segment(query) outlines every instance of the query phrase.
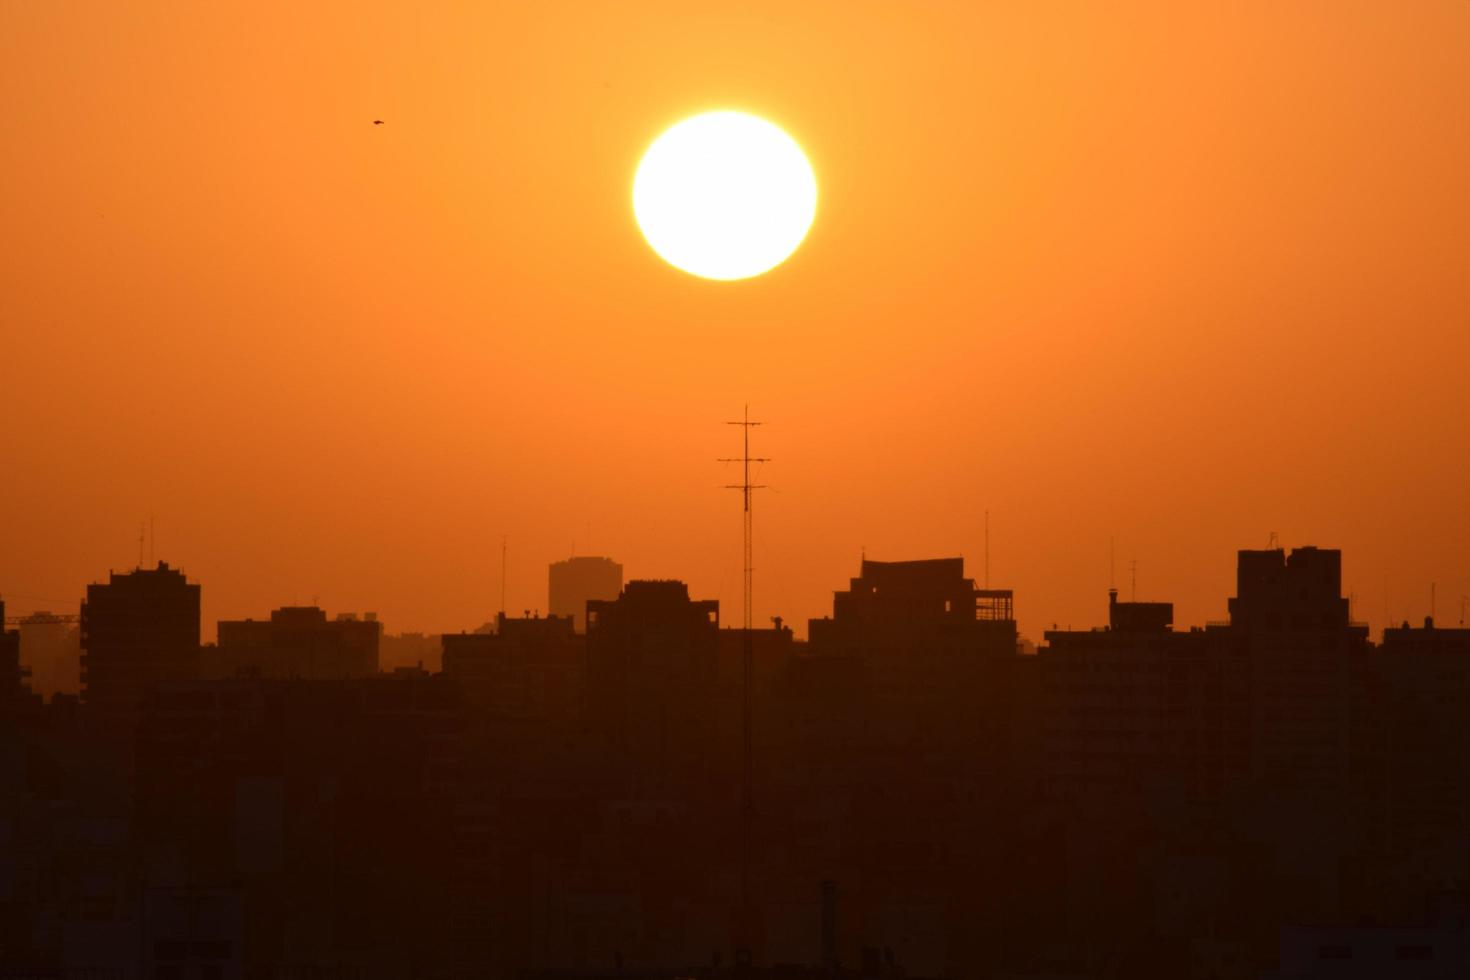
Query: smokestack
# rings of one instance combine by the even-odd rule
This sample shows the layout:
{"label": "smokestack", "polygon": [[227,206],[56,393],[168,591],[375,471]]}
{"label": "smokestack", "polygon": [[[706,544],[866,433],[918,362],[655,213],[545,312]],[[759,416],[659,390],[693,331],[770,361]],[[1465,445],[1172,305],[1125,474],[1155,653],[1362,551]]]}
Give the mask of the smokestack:
{"label": "smokestack", "polygon": [[836,974],[838,968],[837,949],[837,884],[834,880],[828,879],[821,882],[821,929],[822,967],[830,973]]}

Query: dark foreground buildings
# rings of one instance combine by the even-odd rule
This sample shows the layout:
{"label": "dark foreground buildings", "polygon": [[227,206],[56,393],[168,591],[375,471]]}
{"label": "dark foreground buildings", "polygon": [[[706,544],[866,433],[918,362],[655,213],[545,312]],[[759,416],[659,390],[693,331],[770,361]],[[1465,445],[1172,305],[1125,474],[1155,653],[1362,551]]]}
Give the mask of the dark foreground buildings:
{"label": "dark foreground buildings", "polygon": [[[198,646],[198,586],[162,564],[90,588],[83,618],[86,667],[84,698],[32,698],[8,632],[0,647],[0,977],[716,977],[736,974],[731,950],[748,942],[757,973],[786,976],[1192,978],[1445,977],[1466,975],[1470,827],[1470,630],[1403,624],[1374,644],[1350,618],[1335,550],[1242,551],[1229,622],[1176,630],[1170,603],[1108,600],[1097,628],[1048,632],[1036,653],[1022,653],[1009,590],[978,589],[959,559],[864,563],[802,642],[782,622],[753,632],[752,816],[748,864],[741,843],[743,631],[721,628],[719,607],[676,582],[635,581],[574,611],[498,620],[494,631],[443,636],[443,671],[377,670],[377,623],[287,607],[264,622],[220,623],[218,645]],[[741,930],[741,869],[748,872],[754,921]]]}

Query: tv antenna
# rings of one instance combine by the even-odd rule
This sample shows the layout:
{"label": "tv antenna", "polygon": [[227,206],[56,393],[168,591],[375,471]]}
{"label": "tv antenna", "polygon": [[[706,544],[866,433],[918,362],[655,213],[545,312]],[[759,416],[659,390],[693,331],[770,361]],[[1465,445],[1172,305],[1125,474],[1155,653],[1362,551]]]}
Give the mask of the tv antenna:
{"label": "tv antenna", "polygon": [[990,531],[989,512],[987,508],[984,513],[984,588],[988,590],[990,587]]}
{"label": "tv antenna", "polygon": [[753,792],[752,704],[753,686],[753,520],[752,497],[754,491],[766,487],[751,483],[751,464],[770,462],[769,458],[750,456],[750,431],[763,423],[750,420],[747,403],[742,419],[725,424],[742,427],[742,456],[738,458],[720,458],[720,462],[742,464],[742,483],[724,487],[742,492],[743,537],[742,721],[742,749],[741,824],[742,844],[741,867],[741,912],[737,938],[736,962],[749,959],[753,919],[750,889],[750,873],[752,844]]}
{"label": "tv antenna", "polygon": [[506,610],[507,554],[508,550],[508,535],[502,533],[502,552],[500,592],[500,606],[499,611],[502,618],[505,614]]}

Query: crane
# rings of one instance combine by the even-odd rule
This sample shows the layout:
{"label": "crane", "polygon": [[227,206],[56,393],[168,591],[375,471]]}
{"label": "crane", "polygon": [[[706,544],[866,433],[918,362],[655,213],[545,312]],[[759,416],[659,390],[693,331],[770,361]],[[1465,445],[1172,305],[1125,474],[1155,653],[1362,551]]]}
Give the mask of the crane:
{"label": "crane", "polygon": [[54,614],[47,612],[29,614],[21,616],[5,616],[2,624],[7,627],[26,625],[75,624],[80,622],[80,614]]}

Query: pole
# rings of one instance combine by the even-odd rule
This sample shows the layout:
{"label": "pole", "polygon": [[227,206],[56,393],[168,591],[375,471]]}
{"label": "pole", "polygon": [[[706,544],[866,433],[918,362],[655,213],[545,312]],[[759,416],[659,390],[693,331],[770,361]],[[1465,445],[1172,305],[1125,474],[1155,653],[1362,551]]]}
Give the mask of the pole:
{"label": "pole", "polygon": [[750,428],[763,424],[750,420],[747,404],[742,420],[726,424],[742,426],[742,457],[727,458],[720,461],[742,463],[742,484],[727,485],[727,489],[739,489],[742,493],[743,540],[743,594],[742,683],[741,868],[740,907],[737,929],[736,965],[749,965],[751,952],[753,915],[751,884],[753,805],[753,521],[752,493],[764,486],[751,484],[750,463],[762,463],[770,460],[750,456]]}

